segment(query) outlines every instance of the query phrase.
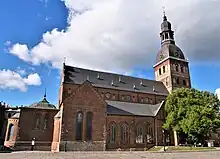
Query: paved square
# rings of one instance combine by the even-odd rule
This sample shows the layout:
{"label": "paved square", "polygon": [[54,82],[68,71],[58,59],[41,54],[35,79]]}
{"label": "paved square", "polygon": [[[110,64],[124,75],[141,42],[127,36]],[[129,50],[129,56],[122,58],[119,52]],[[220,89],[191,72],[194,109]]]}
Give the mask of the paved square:
{"label": "paved square", "polygon": [[59,153],[43,152],[24,152],[4,153],[0,153],[0,159],[219,159],[220,157],[220,151],[209,151],[205,152],[182,152],[166,153],[136,152],[63,152]]}

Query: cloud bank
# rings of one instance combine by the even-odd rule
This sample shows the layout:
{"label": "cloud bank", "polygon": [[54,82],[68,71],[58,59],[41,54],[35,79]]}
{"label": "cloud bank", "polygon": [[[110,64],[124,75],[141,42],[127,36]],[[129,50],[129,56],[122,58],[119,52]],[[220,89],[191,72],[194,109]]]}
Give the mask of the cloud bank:
{"label": "cloud bank", "polygon": [[40,76],[36,73],[29,74],[28,76],[24,77],[23,77],[21,72],[19,73],[11,70],[7,70],[3,69],[5,70],[0,70],[0,89],[6,89],[15,90],[15,89],[19,90],[23,92],[26,92],[28,88],[28,86],[37,86],[41,85],[41,80]]}
{"label": "cloud bank", "polygon": [[218,88],[219,89],[216,89],[215,93],[218,97],[220,101],[220,88]]}
{"label": "cloud bank", "polygon": [[67,60],[67,64],[86,68],[121,72],[122,71],[127,72],[135,68],[149,68],[154,64],[156,55],[160,47],[160,40],[159,36],[160,28],[160,24],[162,21],[162,7],[166,5],[166,10],[168,18],[171,22],[175,32],[176,42],[184,52],[190,61],[195,62],[216,62],[220,61],[219,45],[220,43],[220,34],[218,34],[220,26],[220,16],[219,12],[220,0],[187,0],[183,1],[169,0],[159,0],[155,1],[145,0],[139,0],[138,1],[131,0],[62,0],[69,11],[68,19],[68,26],[65,30],[59,31],[55,28],[44,33],[40,42],[35,46],[31,48],[26,44],[14,44],[9,48],[9,52],[21,59],[34,65],[38,65],[42,63],[48,63],[56,68],[60,68],[65,56]]}

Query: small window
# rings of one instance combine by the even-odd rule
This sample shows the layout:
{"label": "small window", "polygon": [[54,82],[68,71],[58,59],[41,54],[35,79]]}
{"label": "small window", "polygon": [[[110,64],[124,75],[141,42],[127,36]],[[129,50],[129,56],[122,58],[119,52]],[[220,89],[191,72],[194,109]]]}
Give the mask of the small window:
{"label": "small window", "polygon": [[159,70],[159,75],[163,74],[161,72],[161,67]]}
{"label": "small window", "polygon": [[170,38],[173,39],[173,35],[174,34],[170,33]]}
{"label": "small window", "polygon": [[104,96],[104,92],[101,92],[101,97],[104,98],[105,94]]}
{"label": "small window", "polygon": [[106,93],[105,95],[108,100],[111,96],[111,94],[110,93]]}
{"label": "small window", "polygon": [[181,72],[184,73],[184,69],[182,65],[181,68]]}
{"label": "small window", "polygon": [[8,113],[8,118],[11,118],[12,114],[11,116],[11,113]]}
{"label": "small window", "polygon": [[180,84],[180,81],[178,77],[176,80],[177,85],[178,84]]}
{"label": "small window", "polygon": [[121,100],[125,100],[125,96],[123,94],[121,97]]}
{"label": "small window", "polygon": [[68,88],[68,94],[71,94],[71,88]]}
{"label": "small window", "polygon": [[173,84],[176,84],[176,78],[173,78]]}
{"label": "small window", "polygon": [[129,95],[127,95],[126,98],[127,101],[130,101],[131,100],[131,96]]}
{"label": "small window", "polygon": [[40,129],[40,118],[38,116],[36,119],[35,125],[35,129]]}
{"label": "small window", "polygon": [[144,101],[143,97],[140,98],[140,103],[143,103]]}
{"label": "small window", "polygon": [[177,64],[174,66],[176,67],[176,71],[179,72],[179,65]]}
{"label": "small window", "polygon": [[116,100],[116,95],[114,93],[112,96],[112,100]]}
{"label": "small window", "polygon": [[186,86],[186,80],[183,80],[183,85]]}
{"label": "small window", "polygon": [[145,103],[148,103],[149,102],[149,98],[147,96],[145,99]]}
{"label": "small window", "polygon": [[165,33],[165,39],[168,39],[168,33]]}
{"label": "small window", "polygon": [[143,141],[143,127],[140,125],[138,125],[136,129],[136,143],[143,143],[144,139]]}
{"label": "small window", "polygon": [[165,73],[165,66],[163,66],[163,73]]}
{"label": "small window", "polygon": [[165,82],[167,87],[169,84],[169,78],[167,77]]}
{"label": "small window", "polygon": [[44,119],[44,129],[47,129],[48,127],[48,120],[46,119]]}

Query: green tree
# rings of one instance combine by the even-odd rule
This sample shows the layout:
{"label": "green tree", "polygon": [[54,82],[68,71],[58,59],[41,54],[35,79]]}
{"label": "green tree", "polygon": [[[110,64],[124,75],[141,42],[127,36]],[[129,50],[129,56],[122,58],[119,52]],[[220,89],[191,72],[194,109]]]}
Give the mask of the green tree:
{"label": "green tree", "polygon": [[216,129],[220,128],[220,102],[216,95],[212,93],[204,91],[199,91],[195,89],[181,88],[173,91],[167,98],[165,106],[165,109],[167,113],[166,121],[163,128],[178,132],[183,134],[190,140],[194,142],[202,142],[206,139],[208,139],[211,133],[216,131]]}

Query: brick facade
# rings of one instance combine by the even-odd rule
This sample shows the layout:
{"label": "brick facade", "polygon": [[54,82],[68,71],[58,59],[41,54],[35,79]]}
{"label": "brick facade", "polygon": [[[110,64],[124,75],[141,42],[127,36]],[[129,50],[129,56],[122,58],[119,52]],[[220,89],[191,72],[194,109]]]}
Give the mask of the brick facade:
{"label": "brick facade", "polygon": [[[122,149],[128,149],[132,148],[141,149],[155,145],[161,145],[163,142],[163,137],[156,135],[157,127],[161,127],[164,122],[164,113],[162,108],[159,112],[157,116],[153,117],[145,116],[130,116],[110,115],[106,115],[107,107],[105,100],[115,100],[120,101],[127,102],[155,104],[165,100],[166,96],[153,94],[140,93],[110,89],[105,88],[93,87],[88,81],[81,85],[67,84],[63,83],[61,86],[63,91],[61,97],[65,99],[59,99],[64,102],[60,105],[63,109],[62,118],[54,120],[54,135],[53,140],[52,151],[59,151],[96,150],[114,150],[119,148]],[[149,143],[144,142],[140,144],[136,144],[136,125],[141,124],[145,128],[146,123],[152,124],[153,136],[153,141]],[[75,140],[76,132],[76,116],[79,111],[83,112],[84,116],[83,117],[83,138],[80,142]],[[86,141],[85,136],[86,131],[85,130],[86,112],[92,112],[94,117],[92,121],[92,141]],[[121,143],[120,128],[122,123],[127,123],[129,127],[129,142],[126,144]],[[109,142],[109,127],[113,121],[116,124],[118,128],[117,130],[116,143],[113,144]],[[123,97],[130,96],[129,101],[125,98],[121,98]],[[145,100],[141,101],[141,100],[147,98],[153,100]]]}
{"label": "brick facade", "polygon": [[[48,109],[43,109],[25,108],[21,108],[21,109],[18,127],[19,131],[17,135],[17,138],[15,146],[17,150],[30,150],[31,146],[31,142],[34,137],[35,139],[35,150],[50,150],[53,136],[54,122],[54,117],[58,110]],[[36,126],[36,120],[39,119],[40,123],[39,122],[39,127]],[[44,123],[45,119],[47,120],[47,123]]]}

